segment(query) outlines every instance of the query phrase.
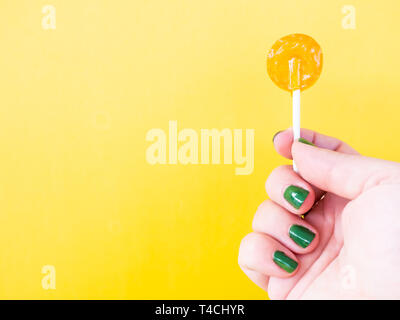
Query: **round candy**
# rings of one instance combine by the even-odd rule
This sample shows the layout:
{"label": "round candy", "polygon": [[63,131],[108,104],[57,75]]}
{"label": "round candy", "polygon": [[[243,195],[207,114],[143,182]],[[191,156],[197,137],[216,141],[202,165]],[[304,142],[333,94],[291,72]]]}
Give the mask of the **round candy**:
{"label": "round candy", "polygon": [[283,37],[275,42],[268,53],[267,60],[267,70],[270,77],[276,85],[285,90],[292,91],[298,89],[304,90],[313,85],[319,77],[322,70],[322,51],[318,43],[312,37],[302,34],[292,34]]}

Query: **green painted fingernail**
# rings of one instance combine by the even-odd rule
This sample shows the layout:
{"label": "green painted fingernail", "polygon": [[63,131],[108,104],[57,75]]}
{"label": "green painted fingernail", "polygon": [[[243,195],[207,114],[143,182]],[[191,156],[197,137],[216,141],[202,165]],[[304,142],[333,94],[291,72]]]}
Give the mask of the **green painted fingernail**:
{"label": "green painted fingernail", "polygon": [[315,146],[315,144],[303,138],[299,138],[298,141],[305,144],[313,146]]}
{"label": "green painted fingernail", "polygon": [[295,209],[299,209],[304,202],[309,193],[309,191],[293,185],[291,185],[286,189],[284,193],[284,197]]}
{"label": "green painted fingernail", "polygon": [[281,251],[275,251],[273,256],[273,260],[278,266],[286,271],[286,272],[291,273],[297,268],[298,264],[296,261],[290,258],[284,253]]}
{"label": "green painted fingernail", "polygon": [[314,233],[308,229],[300,225],[293,225],[290,227],[289,234],[290,238],[297,244],[301,247],[304,248],[308,247],[315,237],[315,233]]}

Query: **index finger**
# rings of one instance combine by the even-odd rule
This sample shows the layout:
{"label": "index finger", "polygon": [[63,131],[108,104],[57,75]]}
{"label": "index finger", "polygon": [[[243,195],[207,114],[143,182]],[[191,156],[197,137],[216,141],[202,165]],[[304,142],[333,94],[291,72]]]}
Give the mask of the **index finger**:
{"label": "index finger", "polygon": [[[307,129],[301,129],[301,137],[312,143],[316,146],[320,148],[327,149],[338,152],[348,154],[360,154],[347,144],[340,140],[336,138],[332,137]],[[278,153],[286,158],[292,159],[291,149],[293,142],[293,132],[292,127],[283,131],[279,132],[274,136],[273,141],[274,146]],[[315,199],[320,199],[325,192],[316,187],[311,185],[314,191]]]}
{"label": "index finger", "polygon": [[[327,149],[343,153],[350,154],[360,154],[347,144],[340,140],[336,138],[332,137],[307,129],[301,129],[301,137],[312,143],[320,148]],[[293,141],[293,134],[292,127],[283,131],[279,132],[275,135],[273,140],[274,146],[278,153],[284,157],[292,160],[291,149]]]}

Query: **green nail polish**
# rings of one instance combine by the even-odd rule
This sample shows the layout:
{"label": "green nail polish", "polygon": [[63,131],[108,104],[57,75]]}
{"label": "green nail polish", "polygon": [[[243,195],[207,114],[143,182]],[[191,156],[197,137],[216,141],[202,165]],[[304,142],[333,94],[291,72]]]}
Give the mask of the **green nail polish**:
{"label": "green nail polish", "polygon": [[291,185],[286,189],[284,193],[284,197],[295,209],[299,209],[305,200],[309,193],[309,191],[293,185]]}
{"label": "green nail polish", "polygon": [[290,227],[289,234],[290,238],[297,244],[301,247],[304,248],[308,247],[312,241],[315,237],[315,233],[304,227],[299,225],[293,225]]}
{"label": "green nail polish", "polygon": [[314,146],[316,145],[311,142],[303,138],[299,138],[298,141],[305,144],[313,146]]}
{"label": "green nail polish", "polygon": [[286,272],[291,273],[297,268],[298,264],[297,262],[290,258],[281,251],[275,251],[273,256],[273,260],[278,266],[286,271]]}

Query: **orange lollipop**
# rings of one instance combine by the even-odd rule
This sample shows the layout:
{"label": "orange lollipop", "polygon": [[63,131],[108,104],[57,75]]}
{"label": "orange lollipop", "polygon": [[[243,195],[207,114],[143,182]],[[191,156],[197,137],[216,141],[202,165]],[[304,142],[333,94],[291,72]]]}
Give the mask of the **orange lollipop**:
{"label": "orange lollipop", "polygon": [[[279,87],[285,90],[292,92],[293,110],[293,135],[296,140],[300,138],[300,90],[304,90],[312,86],[318,79],[322,70],[322,52],[318,43],[312,37],[302,34],[292,34],[283,37],[275,42],[268,53],[267,60],[267,71],[272,81]],[[293,163],[294,170],[297,171],[295,164]]]}
{"label": "orange lollipop", "polygon": [[284,90],[291,91],[298,89],[304,90],[313,85],[319,77],[322,70],[322,51],[318,43],[312,37],[302,34],[291,34],[276,41],[268,52],[267,61],[267,70],[270,77],[275,84]]}

